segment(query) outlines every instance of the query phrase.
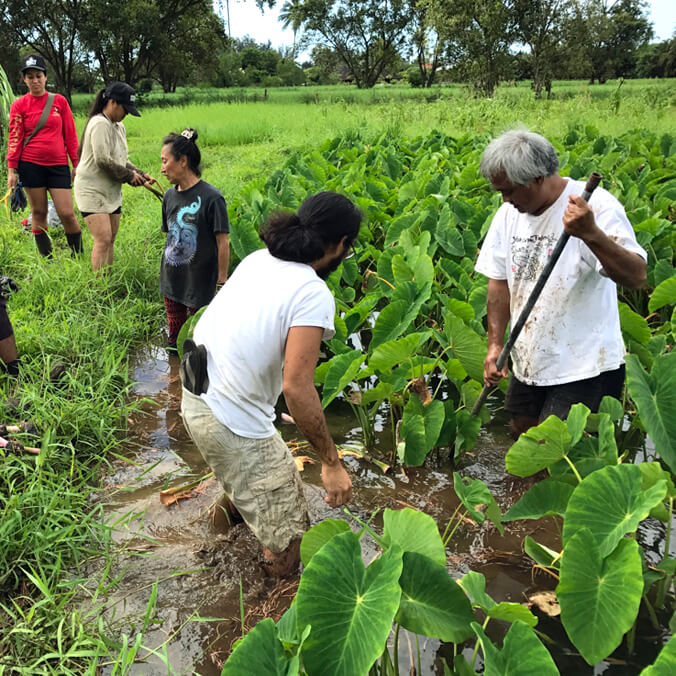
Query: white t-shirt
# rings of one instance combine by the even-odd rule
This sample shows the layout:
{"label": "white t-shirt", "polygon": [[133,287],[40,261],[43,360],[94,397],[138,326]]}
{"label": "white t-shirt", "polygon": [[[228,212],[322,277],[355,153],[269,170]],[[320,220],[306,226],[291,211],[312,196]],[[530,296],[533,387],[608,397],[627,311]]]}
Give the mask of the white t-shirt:
{"label": "white t-shirt", "polygon": [[[517,379],[529,385],[546,386],[587,379],[617,368],[623,363],[625,351],[620,326],[615,283],[603,274],[601,263],[581,239],[570,237],[511,352],[513,374]],[[509,203],[504,203],[494,217],[475,266],[477,271],[494,280],[507,280],[510,292],[510,317],[516,321],[551,252],[563,231],[562,221],[570,194],[583,194],[584,182],[569,180],[563,192],[554,204],[539,216],[521,213]],[[647,260],[646,252],[640,247],[622,206],[608,191],[598,187],[589,201],[597,224],[613,241]]]}
{"label": "white t-shirt", "polygon": [[245,258],[207,308],[197,324],[194,333],[194,342],[207,346],[209,389],[202,396],[216,418],[236,434],[249,438],[265,438],[274,434],[275,405],[282,390],[282,374],[287,335],[290,328],[298,326],[322,327],[325,341],[334,335],[335,302],[326,284],[309,265],[281,260],[274,257],[264,248]]}

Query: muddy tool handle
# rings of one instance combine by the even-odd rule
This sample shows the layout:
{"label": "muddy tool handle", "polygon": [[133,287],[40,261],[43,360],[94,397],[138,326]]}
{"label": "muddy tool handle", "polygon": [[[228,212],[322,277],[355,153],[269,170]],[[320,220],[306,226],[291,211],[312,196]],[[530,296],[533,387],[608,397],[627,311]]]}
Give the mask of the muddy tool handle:
{"label": "muddy tool handle", "polygon": [[[564,230],[556,244],[530,294],[528,299],[517,320],[512,326],[508,340],[496,362],[497,369],[501,370],[507,362],[510,353],[533,308],[539,297],[557,262],[560,257],[569,238],[570,234]],[[593,171],[586,184],[582,197],[587,203],[602,179],[602,175]],[[472,408],[471,415],[476,416],[485,402],[492,386],[484,385],[482,392]]]}

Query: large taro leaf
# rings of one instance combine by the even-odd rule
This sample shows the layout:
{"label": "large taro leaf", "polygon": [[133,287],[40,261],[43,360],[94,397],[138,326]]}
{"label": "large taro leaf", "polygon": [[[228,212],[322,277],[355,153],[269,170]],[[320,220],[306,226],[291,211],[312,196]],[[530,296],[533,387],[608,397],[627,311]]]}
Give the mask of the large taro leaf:
{"label": "large taro leaf", "polygon": [[248,676],[252,674],[264,674],[272,676],[287,676],[290,659],[286,654],[278,635],[277,627],[272,619],[266,618],[257,624],[236,647],[226,662],[222,671],[222,676]]}
{"label": "large taro leaf", "polygon": [[538,519],[545,516],[564,515],[570,497],[575,487],[548,477],[533,486],[502,516],[502,521],[512,521],[522,519]]}
{"label": "large taro leaf", "polygon": [[349,350],[351,351],[333,357],[329,362],[329,366],[324,381],[323,389],[322,406],[326,407],[350,382],[354,380],[359,371],[364,358],[360,350]]}
{"label": "large taro leaf", "polygon": [[341,520],[331,519],[327,519],[317,524],[311,528],[304,534],[301,542],[300,553],[302,562],[306,567],[316,552],[335,536],[351,530],[348,523]]}
{"label": "large taro leaf", "polygon": [[424,406],[417,394],[412,394],[404,409],[400,431],[401,437],[405,442],[400,458],[403,463],[410,466],[421,466],[428,452],[435,446],[442,428],[445,416],[445,409],[442,401],[434,400]]}
{"label": "large taro leaf", "polygon": [[[504,530],[501,523],[501,512],[492,494],[484,482],[478,479],[463,478],[455,471],[453,475],[454,483],[454,490],[471,518],[481,525],[487,517],[502,534]],[[476,508],[481,505],[485,505],[485,510],[482,512]]]}
{"label": "large taro leaf", "polygon": [[650,339],[650,328],[646,319],[632,310],[625,303],[619,302],[618,307],[622,331],[630,336],[641,344],[645,344]]}
{"label": "large taro leaf", "polygon": [[608,556],[626,533],[635,531],[640,521],[647,517],[652,509],[664,499],[667,488],[665,480],[659,481],[645,491],[642,490],[642,476],[639,467],[635,465],[625,464],[621,465],[608,466],[591,473],[577,486],[569,500],[564,520],[562,539],[565,547],[568,540],[582,528],[588,528],[592,534],[601,557]]}
{"label": "large taro leaf", "polygon": [[486,582],[484,575],[475,571],[470,571],[461,578],[459,583],[469,597],[473,605],[478,607],[486,613],[498,604],[485,592]]}
{"label": "large taro leaf", "polygon": [[676,303],[676,276],[673,276],[661,282],[654,290],[650,298],[649,305],[649,311],[652,313],[666,305],[672,305]]}
{"label": "large taro leaf", "polygon": [[640,676],[673,676],[676,672],[676,636],[672,636],[666,645],[662,649],[654,663],[642,670]]}
{"label": "large taro leaf", "polygon": [[413,357],[418,349],[430,337],[430,332],[422,332],[420,333],[413,333],[398,339],[385,342],[376,347],[370,357],[368,363],[370,368],[383,372],[388,372],[395,366]]}
{"label": "large taro leaf", "polygon": [[474,618],[469,600],[461,588],[448,573],[445,567],[421,554],[413,552],[405,552],[403,556],[403,570],[399,581],[402,591],[400,606],[395,619],[405,628],[414,633],[436,638],[449,642],[460,643],[472,635],[470,624]]}
{"label": "large taro leaf", "polygon": [[636,619],[643,589],[642,564],[637,541],[627,538],[621,539],[614,551],[605,558],[601,555],[595,536],[588,529],[583,528],[570,538],[565,545],[560,568],[560,581],[556,590],[561,609],[561,619],[568,636],[587,662],[593,666],[613,652]]}
{"label": "large taro leaf", "polygon": [[626,355],[627,387],[631,396],[635,403],[643,425],[655,444],[655,448],[672,472],[676,474],[676,416],[674,412],[676,408],[676,351],[658,356],[654,361],[650,374],[643,369],[638,358],[633,354]]}
{"label": "large taro leaf", "polygon": [[446,552],[435,520],[428,514],[409,508],[398,510],[386,509],[383,516],[383,528],[382,545],[388,548],[393,545],[397,545],[405,552],[412,552],[424,555],[436,563],[443,566],[446,562]]}
{"label": "large taro leaf", "polygon": [[[303,661],[308,674],[320,674],[328,676],[352,676],[366,673],[382,652],[400,602],[401,592],[398,582],[402,569],[402,551],[395,545],[364,569],[359,539],[355,533],[347,532],[335,536],[315,554],[301,577],[296,600],[299,631],[311,625],[311,631],[302,648]],[[262,671],[248,673],[267,673]]]}
{"label": "large taro leaf", "polygon": [[492,619],[496,619],[509,622],[521,621],[531,627],[537,626],[538,621],[534,614],[524,605],[514,602],[500,602],[487,611],[487,615]]}
{"label": "large taro leaf", "polygon": [[485,342],[474,330],[470,328],[459,318],[449,312],[444,315],[444,333],[450,348],[448,356],[457,358],[472,379],[483,382],[483,363],[487,350]]}
{"label": "large taro leaf", "polygon": [[476,622],[472,623],[472,627],[480,642],[483,650],[486,676],[558,676],[559,672],[548,650],[544,647],[530,627],[522,622],[516,621],[510,628],[504,640],[502,649],[498,649],[487,637],[482,627]]}
{"label": "large taro leaf", "polygon": [[566,423],[555,416],[549,416],[545,421],[521,435],[507,453],[505,459],[507,471],[512,474],[523,477],[534,474],[552,465],[563,458],[569,450],[571,436]]}

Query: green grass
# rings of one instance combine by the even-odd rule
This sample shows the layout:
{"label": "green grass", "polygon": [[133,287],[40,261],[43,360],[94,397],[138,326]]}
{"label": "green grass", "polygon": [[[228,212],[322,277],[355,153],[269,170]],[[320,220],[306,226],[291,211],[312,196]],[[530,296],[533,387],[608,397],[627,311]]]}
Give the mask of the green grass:
{"label": "green grass", "polygon": [[[91,272],[88,258],[71,260],[62,232],[54,234],[55,260],[46,262],[37,256],[32,237],[21,232],[18,216],[8,221],[0,210],[0,271],[15,278],[22,288],[8,304],[25,370],[20,384],[0,375],[0,422],[11,423],[25,417],[35,422],[43,438],[23,438],[24,443],[43,446],[43,456],[9,455],[0,459],[0,674],[15,668],[33,669],[24,673],[82,673],[93,653],[127,661],[130,648],[108,641],[109,628],[100,625],[94,609],[85,617],[71,603],[88,558],[98,551],[113,557],[109,535],[86,499],[97,484],[100,465],[123,438],[132,409],[128,357],[136,344],[160,336],[165,321],[159,287],[159,263],[164,238],[160,231],[160,203],[146,190],[125,187],[122,221],[112,274],[99,277]],[[616,82],[594,87],[579,83],[555,83],[555,100],[535,101],[527,85],[499,87],[493,100],[469,98],[467,90],[456,86],[429,92],[396,86],[363,91],[350,87],[304,88],[269,90],[267,102],[243,102],[247,95],[261,96],[261,90],[240,91],[242,102],[209,102],[171,107],[140,107],[143,117],[125,119],[132,161],[159,178],[159,157],[163,135],[190,125],[199,130],[205,179],[219,187],[230,202],[251,179],[266,178],[294,153],[312,150],[328,137],[340,135],[365,146],[382,134],[412,137],[435,128],[450,134],[493,134],[520,122],[555,139],[576,126],[592,126],[606,136],[646,127],[657,133],[673,131],[676,88],[674,81],[626,82],[618,92]],[[58,385],[48,381],[49,369],[59,360],[68,366],[68,373]],[[82,130],[85,110],[92,96],[76,97],[77,127]],[[18,398],[20,413],[8,405],[9,396]],[[85,250],[91,252],[91,238],[84,232]],[[107,583],[96,579],[95,589]]]}

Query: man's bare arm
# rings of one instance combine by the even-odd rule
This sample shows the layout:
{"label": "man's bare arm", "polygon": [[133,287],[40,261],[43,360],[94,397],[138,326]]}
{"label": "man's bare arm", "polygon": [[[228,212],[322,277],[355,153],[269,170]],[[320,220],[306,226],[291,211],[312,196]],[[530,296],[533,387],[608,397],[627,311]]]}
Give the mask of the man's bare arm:
{"label": "man's bare arm", "polygon": [[641,288],[646,283],[646,261],[635,252],[629,251],[606,235],[596,224],[593,213],[586,202],[579,196],[569,196],[569,203],[563,218],[564,228],[573,236],[578,237],[584,241],[600,262],[609,278],[618,284],[631,289]]}
{"label": "man's bare arm", "polygon": [[320,400],[314,385],[314,373],[318,359],[323,330],[319,327],[292,327],[288,333],[286,347],[282,389],[290,413],[299,429],[316,450],[322,463],[322,480],[327,493],[325,501],[333,507],[345,504],[350,500],[352,491],[351,481],[338,457],[337,450],[330,435]]}
{"label": "man's bare arm", "polygon": [[507,377],[508,373],[507,364],[498,372],[496,362],[503,348],[505,331],[510,318],[510,291],[506,280],[489,279],[487,297],[488,352],[484,362],[484,380],[487,385],[497,385],[501,378]]}
{"label": "man's bare arm", "polygon": [[217,284],[223,284],[227,281],[229,265],[229,238],[228,233],[216,233],[217,246],[218,250],[218,271]]}

